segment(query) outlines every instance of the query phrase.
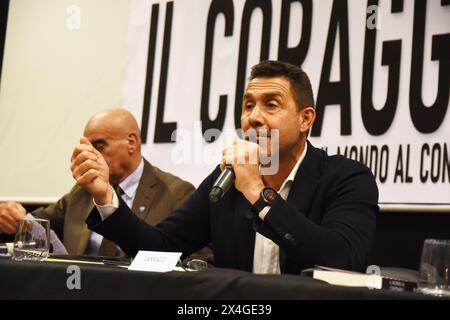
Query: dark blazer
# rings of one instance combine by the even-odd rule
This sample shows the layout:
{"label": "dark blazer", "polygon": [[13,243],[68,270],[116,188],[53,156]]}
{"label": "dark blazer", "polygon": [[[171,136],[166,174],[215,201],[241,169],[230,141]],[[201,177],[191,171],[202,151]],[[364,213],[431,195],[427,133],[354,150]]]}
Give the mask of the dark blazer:
{"label": "dark blazer", "polygon": [[[263,221],[249,210],[251,206],[244,196],[233,187],[225,195],[218,203],[211,203],[208,198],[211,187],[221,171],[218,167],[205,179],[184,205],[155,227],[148,226],[135,217],[122,201],[117,211],[102,222],[99,214],[95,207],[86,222],[91,229],[116,242],[127,254],[134,256],[140,250],[181,251],[186,255],[212,241],[213,252],[216,266],[251,271],[253,266],[253,257],[256,231],[273,240],[280,248],[280,262],[281,272],[298,274],[302,269],[318,265],[355,270],[364,270],[375,231],[378,208],[378,189],[372,173],[366,166],[338,155],[329,156],[323,151],[313,147],[308,141],[308,151],[295,177],[286,201],[279,197],[269,211]],[[134,230],[132,238],[125,230]]]}
{"label": "dark blazer", "polygon": [[[149,224],[155,224],[161,221],[169,215],[172,211],[181,206],[195,189],[193,185],[169,173],[163,171],[153,166],[144,159],[144,169],[136,193],[132,209],[136,217]],[[85,221],[88,215],[94,206],[91,195],[87,191],[75,185],[72,190],[55,203],[44,208],[40,208],[32,212],[33,215],[41,218],[45,218],[51,220],[51,226],[61,238],[67,250],[71,254],[84,254],[86,250],[91,232],[86,226]],[[131,229],[126,232],[132,233]]]}

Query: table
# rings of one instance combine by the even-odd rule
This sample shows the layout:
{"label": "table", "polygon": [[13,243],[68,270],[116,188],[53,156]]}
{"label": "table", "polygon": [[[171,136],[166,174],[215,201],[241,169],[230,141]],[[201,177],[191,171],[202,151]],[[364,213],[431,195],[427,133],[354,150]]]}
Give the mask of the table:
{"label": "table", "polygon": [[81,289],[69,289],[67,285],[68,278],[73,275],[69,268],[72,264],[61,262],[47,262],[15,261],[1,257],[0,262],[0,299],[155,299],[197,300],[216,299],[250,300],[305,299],[422,299],[427,297],[419,293],[390,291],[386,290],[372,290],[364,288],[354,288],[335,286],[310,278],[292,275],[258,275],[237,270],[213,268],[197,272],[178,272],[158,273],[133,271],[113,266],[79,264]]}

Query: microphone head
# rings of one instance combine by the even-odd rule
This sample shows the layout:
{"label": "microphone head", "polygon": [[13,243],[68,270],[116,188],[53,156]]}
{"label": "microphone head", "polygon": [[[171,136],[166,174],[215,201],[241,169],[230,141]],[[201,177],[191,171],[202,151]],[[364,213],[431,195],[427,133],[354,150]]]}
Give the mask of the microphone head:
{"label": "microphone head", "polygon": [[214,186],[213,186],[209,194],[209,198],[211,202],[217,202],[221,199],[223,195],[223,191],[220,187]]}

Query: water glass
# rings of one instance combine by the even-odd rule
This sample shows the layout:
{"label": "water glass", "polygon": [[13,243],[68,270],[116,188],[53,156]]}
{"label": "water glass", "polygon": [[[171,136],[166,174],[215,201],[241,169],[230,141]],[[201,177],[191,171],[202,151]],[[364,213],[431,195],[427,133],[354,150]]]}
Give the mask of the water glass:
{"label": "water glass", "polygon": [[32,217],[27,217],[20,220],[18,230],[15,236],[12,259],[19,261],[26,260],[42,261],[49,257],[50,241],[50,221],[46,219],[39,219]]}
{"label": "water glass", "polygon": [[420,267],[419,290],[424,293],[433,295],[450,297],[450,240],[426,239],[423,246]]}

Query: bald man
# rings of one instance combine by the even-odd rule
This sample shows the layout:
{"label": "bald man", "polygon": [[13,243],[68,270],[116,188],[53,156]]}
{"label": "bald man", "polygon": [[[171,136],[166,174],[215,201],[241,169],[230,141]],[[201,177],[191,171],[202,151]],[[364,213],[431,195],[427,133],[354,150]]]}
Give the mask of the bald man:
{"label": "bald man", "polygon": [[[152,225],[161,221],[175,209],[182,205],[195,189],[193,185],[171,174],[158,169],[145,160],[141,154],[141,147],[140,132],[136,121],[132,114],[124,109],[119,108],[105,111],[97,114],[90,118],[84,130],[84,137],[80,139],[81,143],[94,146],[102,155],[109,168],[109,177],[105,177],[114,186],[119,186],[123,192],[121,196],[125,202],[139,218]],[[36,210],[32,212],[35,217],[51,219],[51,226],[62,239],[67,251],[71,254],[105,255],[102,252],[104,242],[101,236],[90,231],[85,224],[87,216],[94,206],[92,196],[79,186],[74,186],[70,191],[54,204]],[[6,203],[0,205],[0,232],[9,233],[16,233],[17,220],[23,217],[26,213],[25,209],[18,203]]]}

